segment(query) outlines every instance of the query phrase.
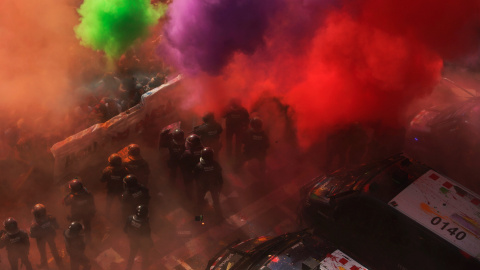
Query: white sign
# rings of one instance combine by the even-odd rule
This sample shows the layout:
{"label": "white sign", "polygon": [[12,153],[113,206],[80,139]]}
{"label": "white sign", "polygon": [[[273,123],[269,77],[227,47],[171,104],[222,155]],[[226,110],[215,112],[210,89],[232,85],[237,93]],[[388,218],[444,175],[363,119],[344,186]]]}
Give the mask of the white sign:
{"label": "white sign", "polygon": [[320,270],[367,270],[367,268],[366,268],[351,258],[341,251],[340,250],[336,250],[330,254],[328,254],[326,258],[320,262]]}
{"label": "white sign", "polygon": [[431,169],[395,197],[389,204],[398,210],[454,245],[463,251],[480,260],[480,196],[467,189],[454,181],[439,174]]}

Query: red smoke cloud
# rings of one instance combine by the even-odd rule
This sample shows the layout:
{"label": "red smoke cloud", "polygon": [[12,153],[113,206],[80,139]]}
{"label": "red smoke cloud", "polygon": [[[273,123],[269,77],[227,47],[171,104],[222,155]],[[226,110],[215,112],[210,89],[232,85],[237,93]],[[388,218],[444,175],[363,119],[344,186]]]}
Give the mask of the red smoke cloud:
{"label": "red smoke cloud", "polygon": [[382,31],[362,22],[357,21],[349,14],[342,11],[330,14],[326,22],[326,27],[319,30],[312,43],[312,49],[309,53],[306,68],[308,74],[305,80],[294,87],[287,95],[287,102],[293,105],[296,112],[301,137],[309,141],[314,140],[316,135],[324,128],[339,123],[344,123],[354,121],[367,122],[383,120],[392,124],[397,124],[403,111],[411,101],[418,97],[429,93],[438,80],[442,66],[441,58],[416,40]]}
{"label": "red smoke cloud", "polygon": [[247,105],[251,105],[260,96],[265,94],[280,97],[283,102],[291,106],[301,144],[307,146],[316,141],[325,130],[333,125],[357,121],[366,123],[381,122],[385,125],[399,125],[404,123],[406,110],[411,102],[430,93],[439,81],[444,60],[454,60],[478,51],[480,22],[479,1],[469,0],[459,3],[455,1],[408,0],[404,1],[361,0],[344,2],[341,8],[317,11],[319,15],[326,14],[323,20],[312,20],[316,25],[310,25],[294,35],[285,29],[291,22],[297,21],[300,14],[297,1],[277,16],[267,32],[265,46],[258,49],[254,55],[248,56],[238,53],[218,77],[203,75],[197,76],[192,87],[202,87],[196,97],[203,102],[197,110],[218,108],[218,104],[225,104],[230,96],[241,97]]}

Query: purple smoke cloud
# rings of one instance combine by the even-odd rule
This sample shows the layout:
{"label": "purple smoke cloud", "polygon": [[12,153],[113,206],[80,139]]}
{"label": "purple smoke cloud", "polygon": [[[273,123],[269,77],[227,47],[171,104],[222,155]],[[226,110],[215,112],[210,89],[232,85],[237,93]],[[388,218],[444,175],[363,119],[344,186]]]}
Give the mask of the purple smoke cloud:
{"label": "purple smoke cloud", "polygon": [[264,35],[275,14],[285,6],[285,0],[176,0],[170,5],[168,14],[169,20],[165,29],[165,35],[167,39],[167,45],[166,50],[170,60],[184,71],[192,73],[201,70],[213,75],[218,74],[231,58],[236,51],[246,54],[253,54],[258,47],[264,44]]}

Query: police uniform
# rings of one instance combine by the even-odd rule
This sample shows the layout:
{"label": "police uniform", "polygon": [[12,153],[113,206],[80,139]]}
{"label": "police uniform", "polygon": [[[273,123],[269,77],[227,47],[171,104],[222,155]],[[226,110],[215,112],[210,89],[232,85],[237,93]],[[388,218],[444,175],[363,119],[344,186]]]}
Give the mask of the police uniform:
{"label": "police uniform", "polygon": [[126,217],[130,215],[135,212],[136,207],[140,205],[144,205],[148,206],[150,200],[149,189],[144,186],[140,184],[138,184],[137,188],[131,189],[126,189],[122,195],[122,200],[124,217]]}
{"label": "police uniform", "polygon": [[167,165],[169,169],[169,178],[171,183],[175,182],[177,174],[177,172],[180,167],[181,163],[180,161],[182,156],[185,151],[185,145],[184,140],[180,143],[176,143],[171,135],[168,130],[161,136],[160,143],[160,148],[167,148],[169,152],[169,158],[167,162]]}
{"label": "police uniform", "polygon": [[91,267],[89,260],[86,256],[84,252],[85,252],[85,242],[84,238],[82,234],[72,235],[69,233],[69,229],[64,231],[64,237],[66,250],[70,257],[71,270],[78,270],[81,265],[84,270],[88,270],[92,268]]}
{"label": "police uniform", "polygon": [[209,162],[205,162],[202,158],[197,164],[194,170],[194,177],[196,181],[197,187],[197,204],[201,211],[205,203],[204,199],[207,192],[210,192],[212,198],[214,210],[220,215],[221,213],[219,198],[220,192],[223,184],[222,169],[218,162],[213,160]]}
{"label": "police uniform", "polygon": [[213,120],[214,121],[212,121],[208,123],[204,123],[194,129],[194,133],[200,136],[202,142],[204,146],[209,147],[211,147],[215,152],[215,154],[219,154],[218,153],[221,148],[220,135],[223,131],[223,129],[221,125],[217,122]]}
{"label": "police uniform", "polygon": [[234,155],[239,155],[241,147],[241,142],[246,129],[247,129],[249,121],[249,114],[247,110],[241,106],[233,106],[228,109],[224,115],[226,122],[226,144],[227,154],[231,156],[232,154],[233,137],[235,136],[235,151]]}
{"label": "police uniform", "polygon": [[60,266],[62,262],[61,258],[59,255],[55,241],[56,231],[59,227],[55,217],[48,215],[43,218],[35,220],[31,226],[30,231],[30,236],[36,239],[38,249],[40,254],[41,260],[41,266],[46,266],[48,265],[46,253],[46,244],[48,244],[53,257],[56,263]]}
{"label": "police uniform", "polygon": [[102,182],[106,183],[107,189],[107,196],[106,213],[108,214],[110,211],[112,202],[116,198],[120,199],[123,192],[123,179],[128,173],[124,166],[107,166],[103,171],[101,181]]}
{"label": "police uniform", "polygon": [[85,233],[86,231],[88,237],[91,230],[91,221],[94,216],[96,211],[95,206],[93,195],[84,187],[80,192],[72,193],[69,194],[65,197],[64,202],[66,206],[71,206],[71,212],[70,221],[77,221],[82,222],[85,228]]}
{"label": "police uniform", "polygon": [[259,160],[262,171],[264,171],[266,166],[265,162],[267,149],[269,148],[269,140],[266,134],[263,130],[258,131],[252,130],[254,129],[249,129],[246,133],[244,139],[243,154],[244,158],[243,162],[253,159]]}
{"label": "police uniform", "polygon": [[130,252],[126,268],[127,270],[132,268],[136,254],[140,251],[142,256],[142,269],[147,269],[149,262],[149,250],[153,245],[153,241],[151,237],[151,230],[148,218],[140,218],[136,215],[132,215],[127,218],[126,223],[124,227],[124,231],[127,235],[130,243]]}
{"label": "police uniform", "polygon": [[24,230],[20,230],[13,234],[5,233],[0,239],[0,248],[6,247],[8,259],[12,270],[18,270],[18,260],[21,260],[22,264],[25,265],[26,269],[29,270],[33,269],[28,257],[30,244],[28,235]]}
{"label": "police uniform", "polygon": [[124,166],[126,167],[128,174],[132,174],[138,177],[139,182],[145,185],[148,185],[148,179],[150,174],[150,170],[149,165],[146,160],[145,160],[140,156],[128,156],[124,161]]}
{"label": "police uniform", "polygon": [[188,199],[193,200],[193,195],[194,197],[193,191],[194,177],[193,172],[197,163],[200,161],[201,153],[203,146],[200,146],[193,149],[184,151],[180,161],[181,169],[185,187]]}

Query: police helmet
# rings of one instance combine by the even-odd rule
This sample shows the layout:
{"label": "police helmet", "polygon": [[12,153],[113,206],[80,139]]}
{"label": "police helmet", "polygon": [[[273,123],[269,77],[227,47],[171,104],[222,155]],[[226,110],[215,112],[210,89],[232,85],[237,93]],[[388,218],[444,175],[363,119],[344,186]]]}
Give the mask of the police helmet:
{"label": "police helmet", "polygon": [[131,156],[139,156],[140,154],[140,147],[136,144],[130,144],[128,147],[128,155]]}
{"label": "police helmet", "polygon": [[76,236],[80,234],[81,233],[83,229],[83,225],[81,223],[77,221],[72,221],[74,222],[71,222],[68,228],[68,235],[71,236]]}
{"label": "police helmet", "polygon": [[10,217],[6,219],[3,224],[6,231],[10,234],[14,234],[18,232],[19,231],[18,227],[18,223],[17,222],[13,217]]}
{"label": "police helmet", "polygon": [[42,204],[37,204],[33,207],[32,212],[32,213],[36,219],[41,218],[47,215],[46,207]]}
{"label": "police helmet", "polygon": [[126,189],[138,186],[138,180],[136,176],[132,174],[128,174],[130,175],[125,176],[123,180],[124,186]]}
{"label": "police helmet", "polygon": [[210,113],[206,113],[202,118],[203,122],[205,123],[209,123],[213,121],[214,121],[215,117],[214,118],[214,113],[212,112],[208,112]]}
{"label": "police helmet", "polygon": [[187,137],[185,144],[186,149],[189,150],[197,148],[202,146],[201,140],[199,136],[195,134],[192,134]]}
{"label": "police helmet", "polygon": [[172,137],[174,142],[177,144],[181,144],[183,143],[185,138],[184,137],[184,131],[180,129],[175,129],[172,133]]}
{"label": "police helmet", "polygon": [[110,165],[116,167],[121,166],[122,162],[122,159],[118,154],[114,153],[109,156],[108,161]]}
{"label": "police helmet", "polygon": [[209,163],[213,161],[214,157],[214,151],[213,149],[209,147],[206,147],[202,149],[201,153],[201,157],[205,162]]}
{"label": "police helmet", "polygon": [[79,192],[84,188],[81,179],[77,177],[78,178],[75,178],[69,182],[69,187],[72,192]]}

